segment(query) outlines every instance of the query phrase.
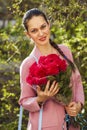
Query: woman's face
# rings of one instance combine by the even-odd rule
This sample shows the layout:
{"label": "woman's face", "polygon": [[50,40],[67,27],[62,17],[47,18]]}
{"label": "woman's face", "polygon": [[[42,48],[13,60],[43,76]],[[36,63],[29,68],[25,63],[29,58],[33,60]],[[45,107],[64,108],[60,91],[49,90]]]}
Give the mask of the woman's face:
{"label": "woman's face", "polygon": [[49,43],[50,33],[50,27],[49,22],[48,24],[42,16],[34,16],[28,21],[27,26],[28,24],[28,32],[27,33],[30,38],[32,38],[32,39],[38,47],[39,46],[45,45]]}

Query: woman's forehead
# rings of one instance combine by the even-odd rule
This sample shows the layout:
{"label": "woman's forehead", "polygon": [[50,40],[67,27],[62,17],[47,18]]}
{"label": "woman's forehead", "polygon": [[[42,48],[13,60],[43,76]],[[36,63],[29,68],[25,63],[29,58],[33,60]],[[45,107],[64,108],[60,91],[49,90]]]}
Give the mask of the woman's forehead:
{"label": "woman's forehead", "polygon": [[40,26],[45,23],[46,23],[46,22],[43,16],[33,16],[28,22],[27,24],[29,28],[36,28]]}

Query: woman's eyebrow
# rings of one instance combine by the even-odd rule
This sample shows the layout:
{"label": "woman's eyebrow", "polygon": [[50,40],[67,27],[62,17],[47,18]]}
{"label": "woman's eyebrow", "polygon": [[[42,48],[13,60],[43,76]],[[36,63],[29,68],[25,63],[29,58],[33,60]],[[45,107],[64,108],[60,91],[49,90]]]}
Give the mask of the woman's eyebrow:
{"label": "woman's eyebrow", "polygon": [[[39,26],[42,27],[44,25],[46,25],[46,23],[44,23]],[[32,27],[31,30],[33,29],[37,29],[37,27]]]}

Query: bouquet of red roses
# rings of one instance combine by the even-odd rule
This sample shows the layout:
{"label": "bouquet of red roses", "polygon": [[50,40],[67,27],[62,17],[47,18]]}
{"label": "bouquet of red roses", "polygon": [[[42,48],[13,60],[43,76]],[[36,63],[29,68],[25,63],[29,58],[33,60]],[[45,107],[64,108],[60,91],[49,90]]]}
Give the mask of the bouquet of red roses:
{"label": "bouquet of red roses", "polygon": [[50,54],[47,56],[41,56],[38,61],[38,63],[34,62],[30,68],[29,69],[29,74],[27,78],[26,76],[26,80],[29,84],[33,86],[34,85],[40,85],[42,90],[44,90],[46,84],[49,79],[50,79],[50,80],[52,84],[53,80],[56,80],[57,81],[60,88],[59,92],[55,95],[55,99],[59,102],[65,105],[68,105],[71,100],[72,96],[72,91],[70,85],[71,67],[70,69],[70,67],[66,62],[66,61],[58,56],[59,55],[54,54]]}

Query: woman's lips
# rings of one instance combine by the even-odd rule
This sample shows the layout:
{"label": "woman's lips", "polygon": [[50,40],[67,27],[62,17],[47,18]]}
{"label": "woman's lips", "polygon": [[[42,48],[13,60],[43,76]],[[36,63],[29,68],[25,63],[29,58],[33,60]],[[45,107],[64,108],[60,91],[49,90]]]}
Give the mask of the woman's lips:
{"label": "woman's lips", "polygon": [[42,37],[38,40],[43,41],[47,40],[46,39],[46,37]]}

